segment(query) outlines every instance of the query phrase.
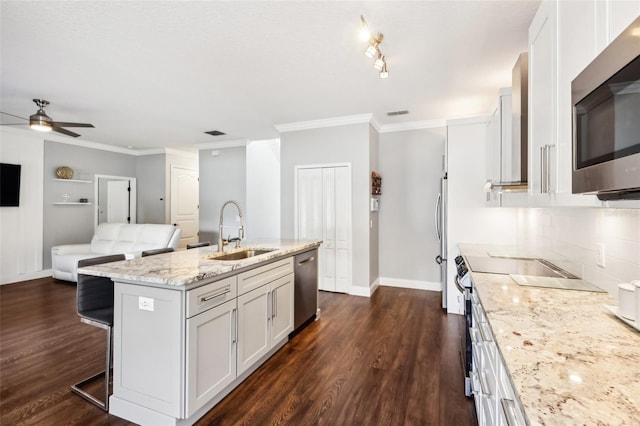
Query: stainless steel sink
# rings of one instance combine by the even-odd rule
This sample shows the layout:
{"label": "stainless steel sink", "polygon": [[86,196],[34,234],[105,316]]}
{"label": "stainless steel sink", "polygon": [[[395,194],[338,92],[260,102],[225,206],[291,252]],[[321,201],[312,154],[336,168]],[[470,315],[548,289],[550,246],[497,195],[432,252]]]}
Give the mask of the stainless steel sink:
{"label": "stainless steel sink", "polygon": [[245,250],[236,251],[228,253],[217,253],[207,256],[207,259],[214,260],[228,261],[233,260],[240,260],[249,258],[275,251],[275,249],[243,249]]}

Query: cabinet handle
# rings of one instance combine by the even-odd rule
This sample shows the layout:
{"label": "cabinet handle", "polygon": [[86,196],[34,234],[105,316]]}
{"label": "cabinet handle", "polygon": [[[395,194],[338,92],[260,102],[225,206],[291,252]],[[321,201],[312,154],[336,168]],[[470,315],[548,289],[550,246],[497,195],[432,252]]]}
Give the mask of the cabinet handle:
{"label": "cabinet handle", "polygon": [[200,299],[201,302],[206,302],[210,300],[228,293],[232,291],[231,290],[230,286],[225,287],[219,290],[218,291],[206,296],[202,296]]}
{"label": "cabinet handle", "polygon": [[272,311],[274,319],[276,316],[277,318],[277,293],[278,292],[274,291],[272,293]]}
{"label": "cabinet handle", "polygon": [[492,396],[491,395],[491,393],[484,379],[485,376],[484,371],[478,371],[478,376],[482,393],[484,395]]}
{"label": "cabinet handle", "polygon": [[315,260],[315,257],[313,256],[311,257],[306,259],[298,263],[298,266],[300,266],[306,263],[311,262]]}
{"label": "cabinet handle", "polygon": [[551,192],[551,148],[555,148],[555,145],[545,145],[540,148],[540,152],[541,158],[540,162],[541,166],[541,181],[540,192],[544,194]]}
{"label": "cabinet handle", "polygon": [[513,401],[509,399],[500,399],[501,406],[507,422],[507,426],[518,426],[519,423],[514,413],[515,405]]}
{"label": "cabinet handle", "polygon": [[237,343],[237,309],[235,308],[233,309],[232,310],[232,321],[231,319],[232,325],[232,334],[231,332],[232,338],[232,343]]}
{"label": "cabinet handle", "polygon": [[480,333],[482,341],[485,342],[490,342],[493,340],[489,338],[488,339],[487,334],[485,334],[485,328],[484,330],[485,323],[480,323],[482,324],[478,324],[478,329]]}
{"label": "cabinet handle", "polygon": [[545,157],[546,159],[545,150],[546,152],[545,146],[541,146],[540,149],[540,176],[541,180],[540,187],[540,192],[544,194],[545,192],[546,194],[545,185],[545,179],[546,175],[545,170]]}
{"label": "cabinet handle", "polygon": [[267,295],[267,305],[268,303],[267,310],[267,320],[271,320],[273,317],[273,313],[272,315],[273,309],[273,297],[272,292],[268,292]]}

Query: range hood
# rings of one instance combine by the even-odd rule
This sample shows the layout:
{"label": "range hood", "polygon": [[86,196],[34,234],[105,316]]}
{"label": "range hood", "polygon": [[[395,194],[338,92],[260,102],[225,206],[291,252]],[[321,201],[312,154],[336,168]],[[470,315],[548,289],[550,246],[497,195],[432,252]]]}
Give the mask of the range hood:
{"label": "range hood", "polygon": [[528,190],[528,72],[528,52],[520,53],[512,71],[512,134],[510,139],[502,140],[500,152],[501,182],[488,182],[484,191],[515,192],[523,192]]}

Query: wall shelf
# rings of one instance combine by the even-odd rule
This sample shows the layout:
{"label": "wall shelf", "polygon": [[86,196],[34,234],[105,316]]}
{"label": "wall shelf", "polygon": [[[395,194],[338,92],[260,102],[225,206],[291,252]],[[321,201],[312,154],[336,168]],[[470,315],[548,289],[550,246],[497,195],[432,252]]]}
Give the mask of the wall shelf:
{"label": "wall shelf", "polygon": [[60,182],[82,183],[93,183],[93,181],[92,180],[88,180],[70,179],[61,179],[55,178],[52,180]]}
{"label": "wall shelf", "polygon": [[53,205],[92,205],[92,203],[88,202],[54,202]]}

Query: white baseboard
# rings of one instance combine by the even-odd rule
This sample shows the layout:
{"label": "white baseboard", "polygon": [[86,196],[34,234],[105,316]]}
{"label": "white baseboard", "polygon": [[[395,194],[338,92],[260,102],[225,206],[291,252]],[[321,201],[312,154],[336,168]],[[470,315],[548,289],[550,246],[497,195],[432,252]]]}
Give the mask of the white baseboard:
{"label": "white baseboard", "polygon": [[348,294],[358,296],[366,297],[370,297],[372,293],[371,289],[369,287],[355,286],[352,285],[349,290]]}
{"label": "white baseboard", "polygon": [[440,282],[434,282],[402,279],[398,278],[380,277],[379,282],[381,286],[399,287],[404,288],[423,290],[432,291],[442,291],[442,287]]}
{"label": "white baseboard", "polygon": [[23,274],[1,278],[0,285],[9,284],[18,282],[25,281],[52,276],[52,269],[47,269],[47,270],[31,272]]}

